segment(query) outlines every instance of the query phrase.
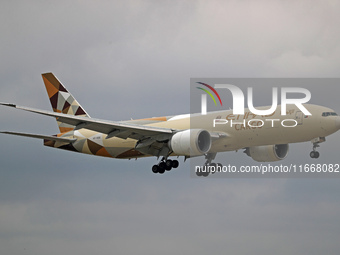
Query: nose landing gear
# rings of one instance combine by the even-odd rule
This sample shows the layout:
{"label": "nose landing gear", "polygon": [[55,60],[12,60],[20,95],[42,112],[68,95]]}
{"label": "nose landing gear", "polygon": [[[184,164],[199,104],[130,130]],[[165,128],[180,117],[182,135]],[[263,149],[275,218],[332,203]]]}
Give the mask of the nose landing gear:
{"label": "nose landing gear", "polygon": [[325,139],[325,137],[319,137],[317,138],[313,140],[312,139],[313,147],[313,151],[310,152],[310,156],[311,158],[315,158],[315,159],[319,158],[320,154],[317,150],[316,152],[316,148],[321,146],[319,144],[319,143],[327,141]]}

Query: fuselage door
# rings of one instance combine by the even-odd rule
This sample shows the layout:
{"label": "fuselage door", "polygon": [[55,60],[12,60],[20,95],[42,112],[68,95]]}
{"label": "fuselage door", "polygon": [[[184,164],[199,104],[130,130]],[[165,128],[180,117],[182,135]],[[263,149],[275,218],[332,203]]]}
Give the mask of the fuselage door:
{"label": "fuselage door", "polygon": [[295,120],[296,120],[298,125],[304,124],[303,123],[303,119],[304,115],[301,111],[297,111],[295,116]]}

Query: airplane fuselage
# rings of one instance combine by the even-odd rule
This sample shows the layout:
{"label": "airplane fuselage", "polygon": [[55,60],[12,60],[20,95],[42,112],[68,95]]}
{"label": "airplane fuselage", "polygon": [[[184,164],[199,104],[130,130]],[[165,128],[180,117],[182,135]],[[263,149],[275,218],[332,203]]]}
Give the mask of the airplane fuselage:
{"label": "airplane fuselage", "polygon": [[[212,141],[210,153],[237,150],[248,147],[278,144],[285,144],[311,141],[320,137],[325,137],[337,131],[340,127],[340,116],[324,114],[334,112],[332,109],[318,105],[306,104],[305,107],[313,114],[310,116],[305,116],[294,104],[287,107],[286,115],[281,115],[280,105],[275,112],[269,116],[261,116],[252,114],[247,108],[244,115],[234,115],[232,110],[212,112],[208,112],[206,115],[196,114],[190,114],[130,121],[125,122],[148,126],[175,129],[173,130],[203,129],[215,134],[221,134],[220,138]],[[62,142],[45,140],[44,144],[48,146],[80,152],[94,155],[118,158],[134,158],[150,156],[135,148],[137,144],[137,140],[129,138],[124,139],[116,137],[107,139],[107,134],[97,132],[84,128],[60,134],[57,136],[74,139],[77,139],[73,144],[67,144]],[[264,109],[268,107],[259,107],[259,109]],[[172,156],[177,156],[173,152]]]}

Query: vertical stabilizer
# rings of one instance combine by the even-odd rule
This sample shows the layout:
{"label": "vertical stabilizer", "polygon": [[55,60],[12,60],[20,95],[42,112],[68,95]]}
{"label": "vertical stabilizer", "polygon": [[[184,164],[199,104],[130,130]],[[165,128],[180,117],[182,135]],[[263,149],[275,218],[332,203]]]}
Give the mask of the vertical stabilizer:
{"label": "vertical stabilizer", "polygon": [[[67,90],[55,76],[51,73],[42,74],[43,79],[50,101],[52,108],[54,112],[62,113],[66,114],[87,117],[91,118],[87,113],[72,95]],[[73,130],[75,127],[71,125],[59,122],[58,121],[58,125],[61,133],[64,133]]]}

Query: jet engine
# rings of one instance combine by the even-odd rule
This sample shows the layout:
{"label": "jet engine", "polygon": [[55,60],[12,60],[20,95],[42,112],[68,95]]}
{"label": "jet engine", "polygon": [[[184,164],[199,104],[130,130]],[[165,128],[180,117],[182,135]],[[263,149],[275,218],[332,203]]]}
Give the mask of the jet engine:
{"label": "jet engine", "polygon": [[269,162],[278,161],[283,159],[287,156],[289,148],[289,144],[280,144],[278,145],[270,145],[260,146],[248,147],[245,152],[248,156],[252,157],[252,159],[258,162]]}
{"label": "jet engine", "polygon": [[209,132],[205,130],[199,129],[190,129],[181,131],[174,134],[169,142],[170,147],[175,154],[189,156],[200,156],[210,151],[211,145],[211,137]]}

